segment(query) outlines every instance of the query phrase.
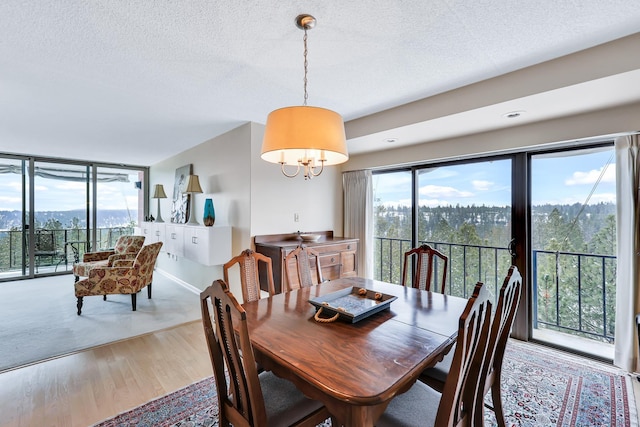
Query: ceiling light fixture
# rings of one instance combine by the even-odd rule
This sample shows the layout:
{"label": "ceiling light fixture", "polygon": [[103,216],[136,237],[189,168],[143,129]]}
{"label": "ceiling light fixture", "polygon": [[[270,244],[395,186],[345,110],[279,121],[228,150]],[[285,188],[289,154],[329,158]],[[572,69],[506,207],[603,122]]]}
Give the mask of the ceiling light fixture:
{"label": "ceiling light fixture", "polygon": [[[305,30],[303,39],[304,45],[304,101],[302,106],[296,106],[281,108],[273,111],[268,115],[261,153],[261,158],[266,161],[280,164],[282,173],[286,176],[291,178],[297,176],[303,166],[305,180],[321,174],[325,165],[334,165],[342,163],[348,160],[348,156],[343,119],[338,113],[324,108],[307,106],[307,75],[308,69],[307,52],[307,30],[312,29],[316,23],[316,19],[310,15],[305,14],[297,16],[295,21],[298,28]],[[288,174],[285,169],[285,165],[298,165],[294,174]]]}

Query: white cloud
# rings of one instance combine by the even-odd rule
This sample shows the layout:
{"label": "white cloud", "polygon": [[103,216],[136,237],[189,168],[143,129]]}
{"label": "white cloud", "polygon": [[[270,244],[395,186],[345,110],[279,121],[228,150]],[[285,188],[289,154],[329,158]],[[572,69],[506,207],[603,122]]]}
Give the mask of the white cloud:
{"label": "white cloud", "polygon": [[474,189],[478,190],[479,191],[486,191],[490,190],[493,186],[495,182],[483,180],[472,180],[471,182]]}
{"label": "white cloud", "polygon": [[465,198],[473,197],[474,193],[468,191],[464,191],[458,190],[452,187],[444,186],[431,185],[427,185],[419,188],[419,194],[429,197]]}
{"label": "white cloud", "polygon": [[[565,180],[565,184],[570,186],[575,185],[583,185],[592,184],[596,183],[602,172],[602,168],[596,170],[591,170],[587,172],[583,172],[579,171],[574,172],[571,177]],[[601,182],[611,183],[615,183],[615,167],[608,166],[604,173],[602,177]]]}

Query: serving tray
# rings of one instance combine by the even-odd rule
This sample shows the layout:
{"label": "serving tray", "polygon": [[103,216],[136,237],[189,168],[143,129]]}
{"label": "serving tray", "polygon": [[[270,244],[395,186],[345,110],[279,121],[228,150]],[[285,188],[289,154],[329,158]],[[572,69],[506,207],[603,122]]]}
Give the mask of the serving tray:
{"label": "serving tray", "polygon": [[355,323],[380,311],[390,307],[390,303],[398,298],[395,296],[376,292],[368,289],[357,287],[349,287],[344,289],[320,296],[309,299],[309,303],[315,306],[317,311],[322,308],[323,312],[330,316],[334,316],[338,313],[340,319],[345,320],[351,323]]}

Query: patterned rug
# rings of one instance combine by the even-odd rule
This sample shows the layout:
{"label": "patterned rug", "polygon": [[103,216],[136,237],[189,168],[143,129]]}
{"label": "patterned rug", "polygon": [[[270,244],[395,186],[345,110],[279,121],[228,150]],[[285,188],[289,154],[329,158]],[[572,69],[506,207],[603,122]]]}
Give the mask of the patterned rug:
{"label": "patterned rug", "polygon": [[[632,382],[635,377],[610,366],[532,344],[511,340],[508,345],[503,367],[502,390],[507,426],[539,427],[562,426],[591,426],[634,427],[638,425]],[[217,406],[215,402],[215,386],[211,377],[203,380],[97,424],[96,427],[134,426],[175,427],[208,427],[217,426]],[[491,426],[497,425],[492,411],[486,410],[485,425]],[[487,397],[487,403],[491,404],[490,393]]]}

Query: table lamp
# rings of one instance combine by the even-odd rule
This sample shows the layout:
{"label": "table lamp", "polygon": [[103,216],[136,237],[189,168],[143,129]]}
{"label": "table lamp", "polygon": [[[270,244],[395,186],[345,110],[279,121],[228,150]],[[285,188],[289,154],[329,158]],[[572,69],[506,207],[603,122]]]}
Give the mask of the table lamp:
{"label": "table lamp", "polygon": [[199,177],[196,175],[190,175],[188,181],[187,187],[184,193],[191,194],[189,218],[188,224],[200,225],[197,221],[194,210],[195,208],[195,194],[203,192],[199,182]]}
{"label": "table lamp", "polygon": [[164,222],[161,215],[160,203],[160,199],[167,198],[167,196],[165,192],[162,184],[156,184],[154,189],[154,193],[152,197],[152,198],[157,199],[158,204],[157,207],[157,215],[156,222],[160,223]]}

